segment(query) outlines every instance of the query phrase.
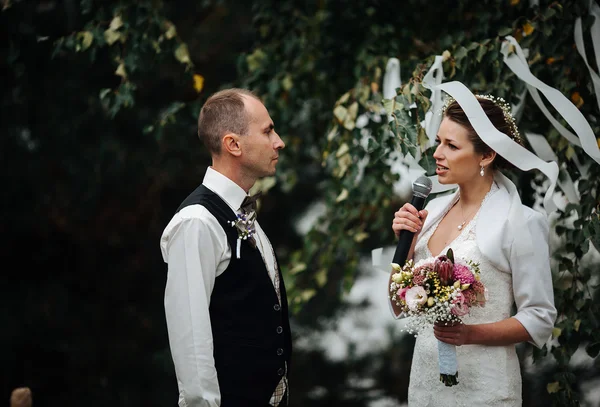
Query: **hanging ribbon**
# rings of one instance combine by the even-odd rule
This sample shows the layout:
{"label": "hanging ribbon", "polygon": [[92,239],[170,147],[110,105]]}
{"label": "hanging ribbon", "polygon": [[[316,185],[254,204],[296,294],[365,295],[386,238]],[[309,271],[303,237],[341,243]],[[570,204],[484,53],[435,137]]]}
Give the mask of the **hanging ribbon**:
{"label": "hanging ribbon", "polygon": [[[462,108],[474,130],[484,142],[498,154],[521,170],[527,171],[536,168],[546,175],[550,181],[550,185],[544,197],[544,207],[547,212],[553,212],[557,207],[552,199],[559,171],[558,166],[555,162],[545,162],[506,135],[495,128],[485,113],[478,100],[465,85],[456,81],[440,84],[436,87],[452,96]],[[504,184],[511,197],[511,205],[509,210],[508,221],[515,237],[520,243],[515,245],[518,255],[529,254],[532,250],[531,239],[527,230],[521,230],[524,224],[524,216],[521,201],[517,190],[513,183],[501,173],[497,173],[496,179]]]}
{"label": "hanging ribbon", "polygon": [[[574,35],[576,47],[578,51],[585,63],[590,73],[595,92],[597,103],[600,111],[600,76],[593,69],[590,65],[587,58],[584,44],[582,26],[582,21],[581,17],[578,17],[575,22]],[[590,30],[592,40],[592,44],[595,56],[597,66],[600,67],[600,45],[598,42],[600,39],[600,7],[592,1],[590,1],[590,14],[594,16],[595,20]]]}
{"label": "hanging ribbon", "polygon": [[422,81],[423,86],[431,91],[432,93],[430,97],[431,107],[425,116],[425,130],[429,140],[429,146],[435,145],[435,140],[442,118],[441,114],[442,102],[442,95],[441,91],[437,90],[436,86],[442,83],[443,77],[443,55],[437,55],[430,69],[424,77]]}
{"label": "hanging ribbon", "polygon": [[[441,85],[443,78],[443,55],[436,55],[434,61],[429,70],[423,78],[422,85],[431,91],[430,101],[431,105],[425,116],[425,121],[422,125],[425,129],[429,142],[427,148],[434,145],[438,130],[442,120],[442,116],[441,112],[443,104],[442,91],[437,89],[437,85]],[[437,175],[428,177],[432,180],[432,188],[431,193],[434,194],[456,189],[458,185],[450,184],[440,184]],[[413,160],[414,162],[410,165],[414,168],[419,167],[422,171],[411,182],[415,180],[418,176],[424,175],[427,171],[419,165],[417,160]]]}
{"label": "hanging ribbon", "polygon": [[397,94],[396,89],[400,88],[401,84],[401,70],[400,63],[399,59],[395,58],[389,58],[386,65],[386,69],[383,80],[383,99],[393,99]]}
{"label": "hanging ribbon", "polygon": [[[548,119],[559,132],[563,136],[573,144],[581,146],[588,155],[597,162],[600,163],[600,153],[593,130],[581,112],[560,92],[542,82],[533,75],[530,70],[522,49],[516,40],[511,36],[507,36],[501,48],[505,64],[522,80],[526,83],[530,94],[536,103]],[[563,126],[553,117],[545,106],[537,90],[541,91],[548,100],[577,134],[576,136]],[[511,45],[515,52],[511,52]]]}
{"label": "hanging ribbon", "polygon": [[[555,161],[558,165],[558,158],[552,149],[545,137],[541,135],[528,132],[524,132],[534,152],[544,161]],[[563,181],[557,179],[557,183],[565,195],[568,202],[575,203],[579,203],[579,196],[572,180],[569,174],[565,172]]]}
{"label": "hanging ribbon", "polygon": [[483,110],[478,100],[465,85],[456,81],[452,81],[436,86],[440,89],[451,95],[457,102],[465,113],[475,131],[484,142],[498,154],[515,166],[521,170],[528,171],[535,168],[544,173],[551,182],[550,186],[544,197],[544,206],[547,212],[553,212],[556,208],[552,200],[552,194],[554,190],[559,171],[556,162],[545,162],[506,135],[495,128]]}
{"label": "hanging ribbon", "polygon": [[526,99],[528,89],[526,87],[519,96],[518,98],[519,102],[515,105],[511,105],[511,113],[517,124],[518,124],[522,116],[524,110]]}

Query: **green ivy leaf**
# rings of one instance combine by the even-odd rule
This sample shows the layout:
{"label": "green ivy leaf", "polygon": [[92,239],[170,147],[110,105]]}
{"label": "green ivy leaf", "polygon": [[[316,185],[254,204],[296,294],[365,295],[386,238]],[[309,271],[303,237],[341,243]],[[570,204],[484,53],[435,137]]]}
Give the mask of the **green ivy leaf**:
{"label": "green ivy leaf", "polygon": [[422,168],[426,170],[426,174],[429,176],[435,174],[436,166],[435,160],[431,154],[423,154],[422,158],[419,160],[419,164]]}
{"label": "green ivy leaf", "polygon": [[553,383],[548,383],[546,387],[548,393],[550,393],[550,394],[558,392],[562,387],[561,387],[559,382],[551,382]]}
{"label": "green ivy leaf", "polygon": [[487,52],[487,48],[484,46],[479,46],[478,50],[477,48],[476,59],[479,64],[481,62],[483,57],[486,53]]}
{"label": "green ivy leaf", "polygon": [[505,28],[501,28],[498,32],[498,36],[503,37],[509,35],[511,35],[513,32],[513,28],[511,27],[503,27]]}
{"label": "green ivy leaf", "polygon": [[79,41],[78,45],[76,47],[76,51],[84,51],[88,49],[91,45],[93,41],[94,37],[92,33],[88,31],[82,31],[77,34],[77,37]]}

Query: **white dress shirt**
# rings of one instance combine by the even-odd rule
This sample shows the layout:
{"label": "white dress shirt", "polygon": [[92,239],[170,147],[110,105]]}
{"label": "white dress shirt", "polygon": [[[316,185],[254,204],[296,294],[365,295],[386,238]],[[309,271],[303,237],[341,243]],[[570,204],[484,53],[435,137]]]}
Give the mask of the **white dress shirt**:
{"label": "white dress shirt", "polygon": [[[220,405],[220,393],[213,356],[213,341],[209,309],[210,299],[216,278],[227,269],[232,255],[225,232],[219,222],[204,206],[196,204],[185,207],[175,214],[163,232],[160,243],[163,259],[168,265],[168,274],[164,302],[170,347],[175,367],[179,390],[179,407],[216,407]],[[202,183],[226,202],[234,212],[238,213],[242,202],[247,194],[241,187],[222,174],[209,167]],[[255,222],[257,244],[272,280],[276,274],[275,260],[270,243],[259,224]]]}

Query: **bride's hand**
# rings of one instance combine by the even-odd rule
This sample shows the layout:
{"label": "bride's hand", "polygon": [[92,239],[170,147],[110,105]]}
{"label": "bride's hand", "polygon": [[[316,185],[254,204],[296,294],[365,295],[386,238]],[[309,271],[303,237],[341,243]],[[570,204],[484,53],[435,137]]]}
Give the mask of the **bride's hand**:
{"label": "bride's hand", "polygon": [[420,231],[427,216],[428,212],[425,210],[418,211],[412,204],[406,203],[396,212],[392,224],[392,228],[396,236],[399,236],[400,230],[407,230],[415,233]]}
{"label": "bride's hand", "polygon": [[469,325],[461,323],[457,323],[452,325],[447,325],[443,322],[436,322],[434,325],[434,334],[437,339],[443,342],[454,345],[459,346],[468,343],[469,329]]}

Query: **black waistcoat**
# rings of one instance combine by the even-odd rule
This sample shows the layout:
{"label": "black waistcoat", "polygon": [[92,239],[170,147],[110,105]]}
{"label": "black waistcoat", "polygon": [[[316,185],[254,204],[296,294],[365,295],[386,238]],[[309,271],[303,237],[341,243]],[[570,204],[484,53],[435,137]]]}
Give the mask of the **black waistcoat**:
{"label": "black waistcoat", "polygon": [[292,349],[286,293],[282,276],[279,271],[281,299],[280,305],[271,279],[258,249],[252,247],[246,240],[241,242],[240,259],[236,259],[237,229],[227,222],[237,219],[236,215],[220,197],[203,185],[201,185],[184,200],[177,211],[189,205],[199,204],[205,207],[219,222],[226,234],[232,255],[229,266],[216,280],[211,296],[209,309],[214,343],[214,358],[222,400],[221,407],[266,407],[273,392],[284,373],[286,362],[289,376],[290,358]]}

